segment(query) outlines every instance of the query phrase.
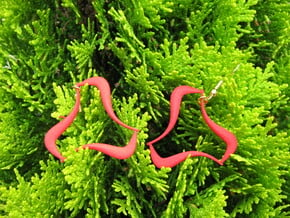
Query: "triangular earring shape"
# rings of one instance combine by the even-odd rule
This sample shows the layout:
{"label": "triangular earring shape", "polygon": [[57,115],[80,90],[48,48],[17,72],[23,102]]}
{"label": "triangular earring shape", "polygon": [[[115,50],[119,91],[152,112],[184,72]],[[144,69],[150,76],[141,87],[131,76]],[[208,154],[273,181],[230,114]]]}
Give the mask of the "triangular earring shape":
{"label": "triangular earring shape", "polygon": [[[234,134],[233,134],[227,130],[213,122],[208,116],[205,109],[206,99],[202,97],[204,97],[204,90],[198,89],[188,86],[180,86],[175,88],[172,93],[170,99],[170,117],[168,125],[164,132],[160,136],[153,140],[147,143],[151,152],[151,156],[152,160],[156,167],[160,168],[163,167],[173,167],[183,161],[188,157],[201,156],[211,159],[217,163],[223,166],[224,161],[229,158],[230,154],[234,153],[237,147],[237,140]],[[223,140],[226,144],[227,148],[221,160],[219,160],[213,156],[203,152],[197,151],[188,151],[177,154],[164,158],[159,156],[159,155],[154,148],[153,144],[165,137],[174,127],[177,121],[180,109],[181,102],[184,95],[193,93],[199,93],[201,96],[200,100],[201,112],[204,119],[207,124],[215,134]]]}
{"label": "triangular earring shape", "polygon": [[80,107],[80,87],[86,84],[96,86],[100,91],[101,99],[104,107],[106,111],[110,118],[120,125],[124,127],[134,131],[134,132],[129,142],[126,146],[122,147],[107,144],[99,143],[95,143],[84,145],[81,147],[100,151],[112,157],[119,159],[125,159],[130,157],[134,152],[136,148],[137,140],[138,129],[129,126],[118,119],[114,112],[112,107],[111,94],[110,87],[106,79],[99,77],[93,77],[83,81],[75,86],[76,90],[76,102],[73,109],[70,114],[61,121],[52,127],[46,134],[44,138],[44,142],[46,147],[48,151],[63,162],[66,159],[61,154],[57,148],[56,141],[60,136],[71,124],[77,115]]}

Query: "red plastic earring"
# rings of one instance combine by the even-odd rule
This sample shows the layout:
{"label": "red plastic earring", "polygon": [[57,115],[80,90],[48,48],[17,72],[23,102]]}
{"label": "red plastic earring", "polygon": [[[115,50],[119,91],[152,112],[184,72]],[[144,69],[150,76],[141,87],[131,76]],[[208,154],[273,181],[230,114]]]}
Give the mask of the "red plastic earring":
{"label": "red plastic earring", "polygon": [[138,129],[128,126],[118,119],[114,112],[112,107],[111,94],[109,83],[108,84],[107,80],[102,77],[92,77],[90,78],[85,80],[77,84],[76,83],[76,87],[80,87],[85,85],[86,84],[95,86],[100,90],[100,94],[101,98],[104,108],[111,119],[113,120],[120,125],[128,129],[135,131],[139,131]]}
{"label": "red plastic earring", "polygon": [[100,151],[112,157],[119,159],[125,159],[130,157],[134,152],[136,148],[137,140],[137,134],[139,130],[135,128],[129,126],[120,121],[113,111],[111,98],[111,94],[110,87],[108,83],[104,78],[100,77],[92,77],[76,85],[76,102],[73,109],[70,114],[61,121],[52,127],[46,134],[44,140],[45,145],[48,151],[63,162],[65,159],[57,149],[56,141],[60,136],[71,124],[77,115],[80,107],[80,87],[86,84],[96,86],[100,91],[101,99],[104,107],[106,111],[110,118],[120,125],[124,127],[134,131],[134,132],[128,144],[124,147],[120,147],[112,145],[100,143],[95,143],[83,145],[82,147]]}
{"label": "red plastic earring", "polygon": [[48,151],[62,162],[65,160],[65,157],[63,157],[57,148],[56,141],[62,134],[71,124],[74,120],[78,113],[80,108],[80,92],[79,88],[76,88],[76,101],[74,107],[71,112],[71,113],[58,123],[51,128],[45,135],[44,139],[44,143]]}
{"label": "red plastic earring", "polygon": [[[151,158],[156,167],[160,168],[163,167],[173,167],[183,161],[188,157],[202,156],[210,159],[221,165],[229,158],[232,153],[234,153],[237,147],[237,140],[234,134],[213,122],[206,113],[205,106],[208,100],[216,94],[216,90],[218,89],[222,82],[222,80],[212,91],[209,97],[204,96],[204,91],[199,89],[194,88],[189,86],[180,86],[174,89],[171,95],[170,100],[170,118],[168,126],[165,130],[160,136],[153,140],[147,143],[149,147],[151,154]],[[177,154],[164,158],[159,156],[159,155],[154,148],[153,144],[165,137],[174,127],[178,118],[182,97],[187,94],[191,94],[192,93],[198,93],[202,96],[199,99],[199,101],[203,118],[212,131],[226,143],[227,147],[225,152],[221,160],[219,160],[213,156],[203,152],[197,151],[188,151]]]}

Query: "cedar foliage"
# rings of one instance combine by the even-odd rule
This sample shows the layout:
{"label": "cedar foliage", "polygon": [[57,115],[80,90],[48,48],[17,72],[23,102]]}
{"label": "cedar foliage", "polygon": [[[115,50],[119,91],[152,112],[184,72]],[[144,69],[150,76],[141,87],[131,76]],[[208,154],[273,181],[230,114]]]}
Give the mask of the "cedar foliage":
{"label": "cedar foliage", "polygon": [[[128,0],[116,1],[94,0],[87,1],[73,0],[52,0],[40,1],[2,0],[0,6],[0,104],[0,217],[212,217],[289,217],[290,196],[289,123],[289,15],[290,3],[285,0],[262,1],[258,0],[174,0]],[[217,96],[208,103],[207,110],[213,120],[236,134],[239,142],[238,151],[222,166],[218,166],[209,159],[198,157],[188,159],[172,169],[164,168],[158,169],[152,164],[146,142],[162,133],[168,123],[169,95],[177,85],[189,85],[209,92],[221,78],[225,81]],[[123,145],[128,141],[132,133],[111,121],[104,112],[97,88],[82,87],[82,110],[75,121],[58,141],[61,152],[69,159],[62,164],[45,150],[43,140],[45,132],[59,120],[59,116],[68,114],[74,103],[74,91],[72,85],[91,76],[103,76],[111,83],[114,109],[122,121],[141,130],[138,136],[138,146],[134,155],[126,160],[115,160],[95,151],[83,150],[75,153],[74,148],[86,143],[99,142]],[[200,150],[221,158],[225,148],[222,142],[204,125],[199,112],[196,94],[184,97],[178,124],[170,135],[155,145],[162,157],[186,150]]]}

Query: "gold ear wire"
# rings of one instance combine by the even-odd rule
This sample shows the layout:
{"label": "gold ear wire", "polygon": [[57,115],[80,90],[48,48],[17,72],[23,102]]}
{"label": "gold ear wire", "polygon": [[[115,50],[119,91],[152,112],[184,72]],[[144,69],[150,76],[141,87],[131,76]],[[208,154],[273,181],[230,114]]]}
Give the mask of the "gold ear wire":
{"label": "gold ear wire", "polygon": [[80,89],[80,87],[75,85],[71,87],[74,87],[72,88]]}
{"label": "gold ear wire", "polygon": [[232,73],[233,74],[237,71],[238,71],[241,65],[242,64],[238,64],[233,70]]}
{"label": "gold ear wire", "polygon": [[223,80],[220,80],[217,85],[216,85],[214,89],[212,89],[212,90],[207,98],[207,102],[208,101],[213,97],[217,95],[217,90],[219,89],[223,82]]}
{"label": "gold ear wire", "polygon": [[[204,101],[206,104],[213,96],[214,98],[217,94],[217,90],[219,89],[223,82],[223,80],[220,80],[217,85],[216,85],[214,89],[212,89],[209,95],[210,96],[206,96],[204,95],[199,98],[199,99]],[[239,70],[241,64],[239,64],[233,69],[232,74]]]}
{"label": "gold ear wire", "polygon": [[216,86],[215,85],[214,89],[212,89],[209,95],[209,96],[202,95],[199,99],[199,104],[201,100],[205,103],[206,103],[213,97],[217,95],[217,90],[219,89],[223,82],[223,80],[220,80]]}

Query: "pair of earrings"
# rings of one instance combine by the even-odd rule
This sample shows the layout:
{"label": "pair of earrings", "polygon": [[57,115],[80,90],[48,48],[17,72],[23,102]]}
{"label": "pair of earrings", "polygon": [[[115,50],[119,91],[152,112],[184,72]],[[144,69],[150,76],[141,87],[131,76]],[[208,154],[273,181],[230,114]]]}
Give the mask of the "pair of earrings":
{"label": "pair of earrings", "polygon": [[[221,80],[216,87],[212,91],[210,95],[206,97],[203,90],[194,88],[189,86],[178,86],[172,93],[170,99],[170,117],[168,125],[164,132],[157,138],[147,143],[149,147],[152,161],[157,168],[166,167],[173,167],[186,159],[187,157],[200,156],[206,157],[221,165],[235,152],[238,143],[235,135],[217,124],[210,119],[206,112],[205,106],[209,99],[213,97],[222,83]],[[173,155],[169,157],[161,158],[154,148],[153,144],[159,141],[167,135],[174,127],[177,121],[183,95],[195,93],[200,94],[199,103],[201,110],[202,117],[211,130],[226,143],[227,147],[223,156],[220,160],[209,154],[198,151],[188,151]],[[99,151],[105,154],[118,159],[126,159],[132,156],[135,151],[137,143],[137,135],[139,130],[124,123],[116,116],[112,107],[111,93],[109,83],[102,77],[92,77],[79,83],[74,87],[76,91],[76,101],[74,107],[68,116],[55,125],[45,134],[44,141],[47,150],[62,162],[66,159],[61,154],[57,148],[56,141],[67,128],[71,125],[78,113],[80,108],[80,87],[86,84],[95,86],[99,89],[102,102],[105,110],[111,119],[115,121],[118,124],[133,131],[133,135],[127,145],[123,147],[100,143],[95,143],[83,145],[82,148],[87,148]]]}

